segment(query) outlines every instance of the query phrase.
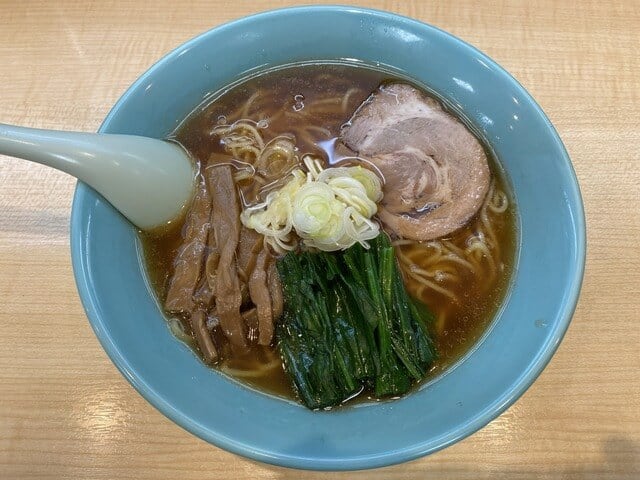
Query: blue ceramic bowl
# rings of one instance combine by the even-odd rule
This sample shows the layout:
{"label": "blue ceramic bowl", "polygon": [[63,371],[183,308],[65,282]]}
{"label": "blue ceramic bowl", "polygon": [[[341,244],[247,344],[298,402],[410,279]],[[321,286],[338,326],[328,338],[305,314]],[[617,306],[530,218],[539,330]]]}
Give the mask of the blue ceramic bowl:
{"label": "blue ceramic bowl", "polygon": [[192,433],[220,447],[257,460],[290,467],[327,470],[361,469],[394,464],[434,452],[467,436],[491,421],[523,394],[547,364],[565,333],[576,304],[583,274],[585,251],[585,225],[578,185],[565,149],[552,125],[530,95],[509,74],[478,50],[442,31],[419,22],[388,13],[349,7],[322,6],[294,8],[264,13],[222,25],[177,48],[145,73],[118,101],[99,131],[164,138],[209,93],[253,71],[293,62],[310,60],[353,59],[372,65],[385,65],[432,88],[468,117],[494,149],[512,185],[518,209],[519,242],[512,286],[492,327],[471,353],[442,376],[398,401],[342,409],[332,412],[312,412],[301,406],[251,390],[205,367],[187,347],[172,337],[146,281],[135,229],[87,185],[79,184],[74,198],[71,229],[73,264],[80,295],[94,331],[114,363],[135,388],[161,412]]}

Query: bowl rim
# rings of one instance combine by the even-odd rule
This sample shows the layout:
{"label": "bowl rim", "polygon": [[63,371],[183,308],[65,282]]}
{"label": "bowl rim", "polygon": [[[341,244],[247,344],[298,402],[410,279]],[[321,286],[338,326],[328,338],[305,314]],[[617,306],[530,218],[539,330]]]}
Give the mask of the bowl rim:
{"label": "bowl rim", "polygon": [[[481,51],[455,36],[437,27],[409,17],[383,10],[341,5],[318,5],[280,8],[246,16],[220,24],[200,34],[164,55],[135,81],[116,102],[105,118],[98,131],[104,133],[112,119],[133,93],[160,69],[187,49],[222,30],[237,27],[257,21],[267,21],[270,17],[290,13],[337,12],[346,11],[361,15],[376,16],[382,19],[401,20],[445,39],[468,51],[496,70],[517,89],[521,95],[529,100],[551,133],[552,140],[560,153],[568,173],[567,189],[569,202],[575,209],[575,230],[576,264],[567,289],[566,301],[558,308],[558,319],[551,334],[508,392],[479,413],[474,420],[452,434],[440,440],[437,447],[425,449],[422,444],[376,455],[345,458],[332,462],[288,455],[276,456],[268,455],[247,444],[240,443],[203,427],[168,402],[138,375],[118,346],[105,330],[94,292],[87,274],[87,259],[82,254],[85,240],[78,234],[81,224],[86,220],[80,207],[89,189],[79,181],[73,198],[70,228],[70,237],[73,271],[80,298],[91,325],[99,341],[111,360],[123,375],[144,398],[168,418],[195,435],[221,448],[249,458],[274,465],[305,469],[324,470],[353,470],[386,466],[411,460],[440,450],[472,434],[496,418],[514,403],[529,388],[551,360],[568,328],[576,308],[584,276],[586,256],[586,227],[584,207],[576,174],[567,152],[556,130],[540,106],[520,83],[505,69]],[[516,246],[516,255],[521,247]]]}

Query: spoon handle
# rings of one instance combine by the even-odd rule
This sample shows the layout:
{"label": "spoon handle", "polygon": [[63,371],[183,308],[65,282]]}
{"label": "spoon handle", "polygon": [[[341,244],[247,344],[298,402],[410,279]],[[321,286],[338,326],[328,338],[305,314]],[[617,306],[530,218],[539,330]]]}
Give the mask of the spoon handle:
{"label": "spoon handle", "polygon": [[[74,176],[86,182],[90,180],[94,161],[100,148],[96,141],[96,134],[69,132],[62,132],[29,128],[4,124],[0,124],[0,153],[6,155],[28,160],[58,169]],[[103,149],[105,142],[100,142]]]}
{"label": "spoon handle", "polygon": [[194,185],[194,167],[186,152],[176,144],[155,139],[128,135],[79,133],[36,129],[0,124],[0,153],[36,162],[65,172],[86,183],[103,195],[108,201],[141,229],[151,229],[166,223],[179,215],[183,207],[190,199]]}

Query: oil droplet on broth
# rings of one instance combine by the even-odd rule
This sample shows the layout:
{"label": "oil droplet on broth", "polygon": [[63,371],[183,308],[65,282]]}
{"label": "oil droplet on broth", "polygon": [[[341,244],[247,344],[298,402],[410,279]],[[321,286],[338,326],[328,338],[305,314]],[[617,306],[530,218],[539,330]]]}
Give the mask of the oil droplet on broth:
{"label": "oil droplet on broth", "polygon": [[304,107],[304,101],[305,97],[301,94],[298,94],[293,97],[295,102],[293,106],[293,111],[297,112],[301,111]]}

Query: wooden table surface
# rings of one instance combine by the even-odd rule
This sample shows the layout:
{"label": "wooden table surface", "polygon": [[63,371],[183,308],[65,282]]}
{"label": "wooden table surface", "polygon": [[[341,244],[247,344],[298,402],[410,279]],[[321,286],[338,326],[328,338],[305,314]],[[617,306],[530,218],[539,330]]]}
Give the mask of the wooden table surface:
{"label": "wooden table surface", "polygon": [[[581,298],[568,334],[547,369],[522,398],[504,414],[473,436],[435,455],[398,466],[355,474],[309,473],[258,464],[210,446],[169,421],[137,394],[111,363],[91,331],[75,289],[69,254],[69,216],[75,180],[56,171],[4,157],[0,158],[0,384],[0,478],[211,479],[247,478],[268,479],[332,478],[393,479],[640,479],[640,59],[640,2],[602,0],[585,2],[519,1],[456,2],[407,0],[403,1],[363,1],[359,4],[402,13],[435,25],[473,43],[512,73],[539,102],[563,138],[575,166],[585,201],[588,230],[587,266]],[[209,28],[247,14],[290,4],[286,1],[238,1],[150,2],[1,0],[0,5],[0,122],[47,128],[95,131],[116,99],[150,65],[175,46]]]}

